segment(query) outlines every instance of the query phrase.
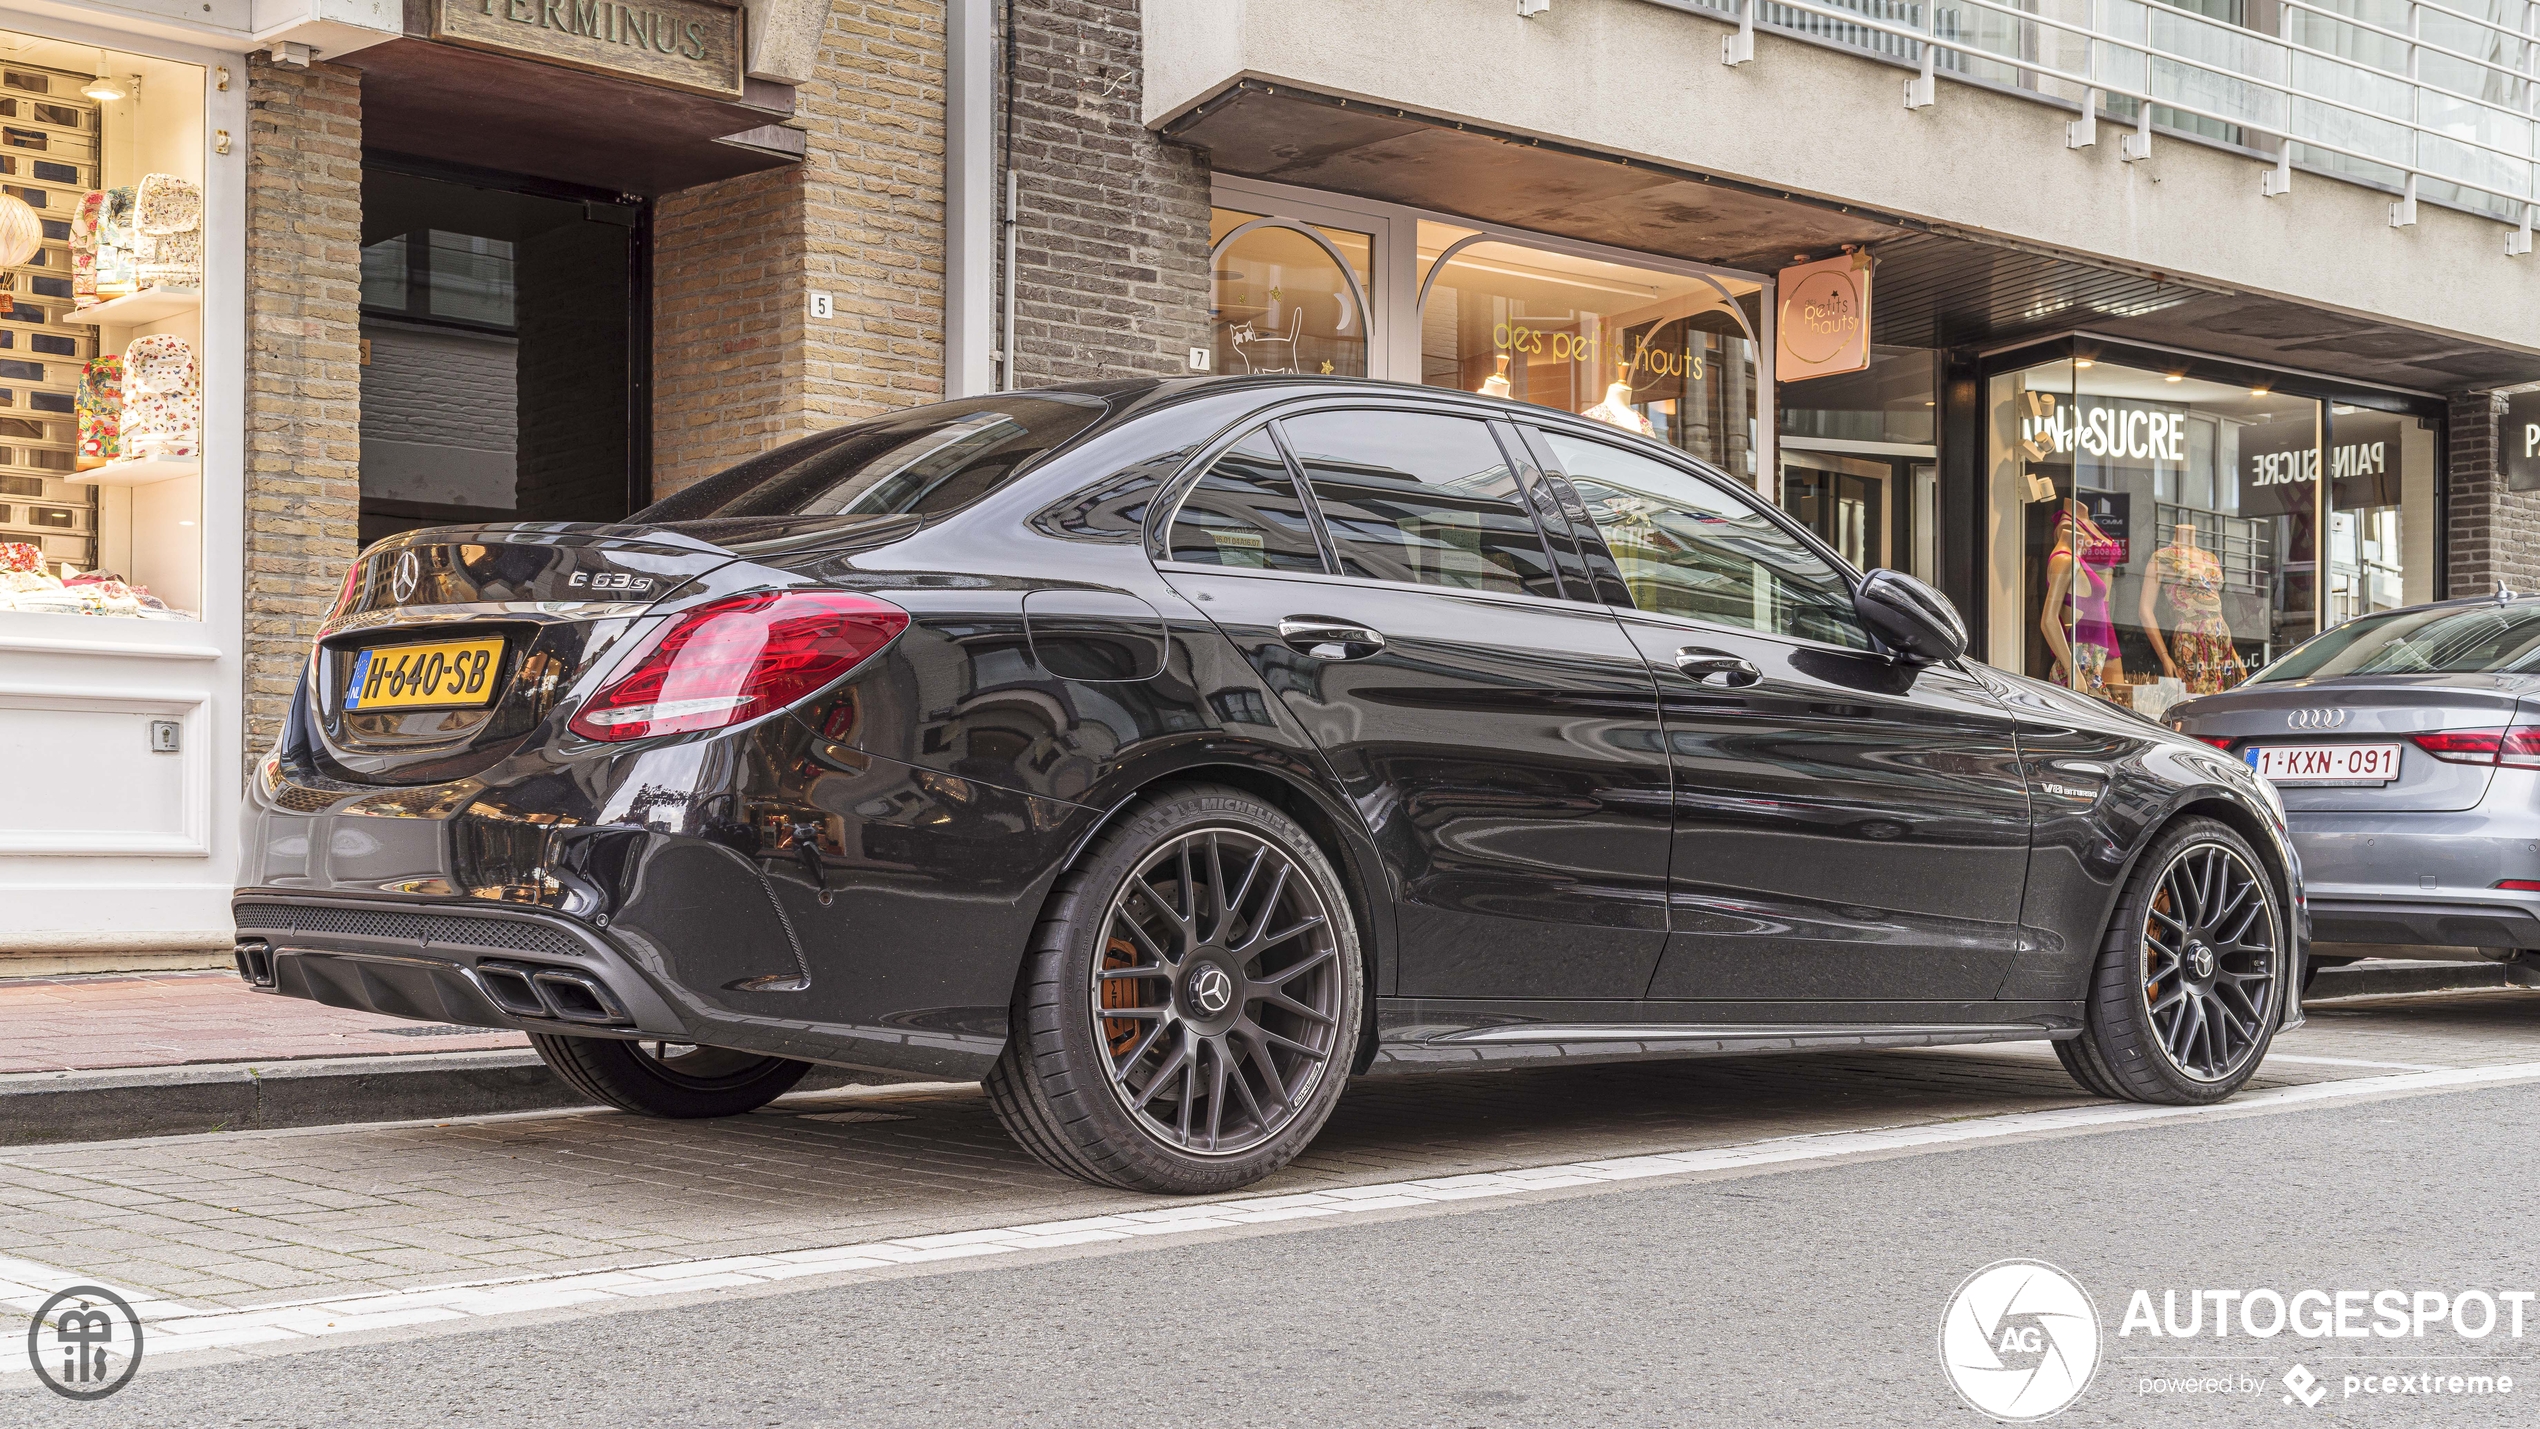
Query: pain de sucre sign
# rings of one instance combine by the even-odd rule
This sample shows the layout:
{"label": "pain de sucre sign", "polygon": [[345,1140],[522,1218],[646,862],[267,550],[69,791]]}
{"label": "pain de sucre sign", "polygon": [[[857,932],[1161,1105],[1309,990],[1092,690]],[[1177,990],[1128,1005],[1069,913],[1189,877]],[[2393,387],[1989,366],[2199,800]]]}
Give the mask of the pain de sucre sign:
{"label": "pain de sucre sign", "polygon": [[435,0],[433,38],[475,48],[505,52],[578,69],[626,76],[654,84],[723,97],[738,97],[743,90],[744,16],[740,9],[706,0]]}

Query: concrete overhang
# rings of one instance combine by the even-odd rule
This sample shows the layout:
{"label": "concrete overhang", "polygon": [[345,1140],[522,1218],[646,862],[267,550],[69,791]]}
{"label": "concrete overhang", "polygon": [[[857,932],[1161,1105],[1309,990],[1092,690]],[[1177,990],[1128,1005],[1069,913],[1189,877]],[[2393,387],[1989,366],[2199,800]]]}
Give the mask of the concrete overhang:
{"label": "concrete overhang", "polygon": [[2282,199],[2259,197],[2261,164],[2243,154],[2164,137],[2145,163],[2120,164],[2113,139],[2089,151],[2062,146],[2066,109],[1969,85],[1944,85],[1932,109],[1904,111],[1898,68],[1837,50],[1761,35],[1756,61],[1734,69],[1718,63],[1719,25],[1642,0],[1569,0],[1531,21],[1500,0],[1403,0],[1373,8],[1334,0],[1147,0],[1147,122],[1170,138],[1205,150],[1219,172],[1350,193],[1504,224],[1763,272],[1855,242],[1879,253],[1878,340],[1947,346],[2002,343],[2069,330],[2435,393],[2540,380],[2540,267],[2503,256],[2503,224],[2428,206],[2413,229],[2389,228],[2386,194],[2307,175]]}

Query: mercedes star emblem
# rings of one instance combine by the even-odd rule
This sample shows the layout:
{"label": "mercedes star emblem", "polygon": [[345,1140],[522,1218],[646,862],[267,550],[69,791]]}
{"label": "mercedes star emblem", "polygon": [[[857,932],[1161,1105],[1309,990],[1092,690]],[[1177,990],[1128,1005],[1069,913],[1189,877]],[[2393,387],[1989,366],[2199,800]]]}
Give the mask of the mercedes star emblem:
{"label": "mercedes star emblem", "polygon": [[1221,967],[1209,966],[1200,970],[1191,983],[1191,996],[1195,1005],[1204,1015],[1213,1016],[1223,1013],[1232,1003],[1234,991],[1232,979]]}
{"label": "mercedes star emblem", "polygon": [[420,561],[411,549],[400,553],[397,559],[392,580],[392,591],[395,601],[402,604],[413,594],[420,576]]}

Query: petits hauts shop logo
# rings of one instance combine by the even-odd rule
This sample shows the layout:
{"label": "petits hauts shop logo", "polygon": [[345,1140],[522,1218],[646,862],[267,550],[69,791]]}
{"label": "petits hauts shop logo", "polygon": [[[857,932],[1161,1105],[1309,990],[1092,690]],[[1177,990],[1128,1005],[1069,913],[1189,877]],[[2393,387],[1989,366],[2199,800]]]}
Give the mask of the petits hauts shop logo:
{"label": "petits hauts shop logo", "polygon": [[1958,1287],[1944,1313],[1938,1344],[1944,1371],[1955,1389],[1972,1407],[1999,1420],[2028,1421],[2049,1417],[2071,1405],[2089,1385],[2101,1357],[2100,1321],[2090,1297],[2073,1277],[2051,1264],[2014,1258],[1982,1267]]}

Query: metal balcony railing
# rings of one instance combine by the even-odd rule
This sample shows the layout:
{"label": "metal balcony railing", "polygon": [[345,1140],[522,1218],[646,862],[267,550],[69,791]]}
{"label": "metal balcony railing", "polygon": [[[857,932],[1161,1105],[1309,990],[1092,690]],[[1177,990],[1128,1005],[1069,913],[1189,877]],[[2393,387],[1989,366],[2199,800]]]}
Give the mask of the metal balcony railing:
{"label": "metal balcony railing", "polygon": [[[2093,145],[2103,113],[2132,125],[2120,142],[2129,163],[2149,156],[2155,125],[2275,157],[2260,191],[2270,197],[2289,192],[2295,167],[2393,189],[2392,226],[2414,224],[2420,197],[2509,223],[2507,254],[2529,253],[2540,175],[2540,0],[1908,0],[1647,0],[1736,25],[1723,40],[1723,63],[1749,63],[1758,27],[1877,54],[1917,70],[1903,81],[1908,109],[1935,104],[1940,76],[2060,100],[2081,110],[2067,126],[2068,146]],[[2251,13],[2266,17],[2266,32],[2243,22]]]}

